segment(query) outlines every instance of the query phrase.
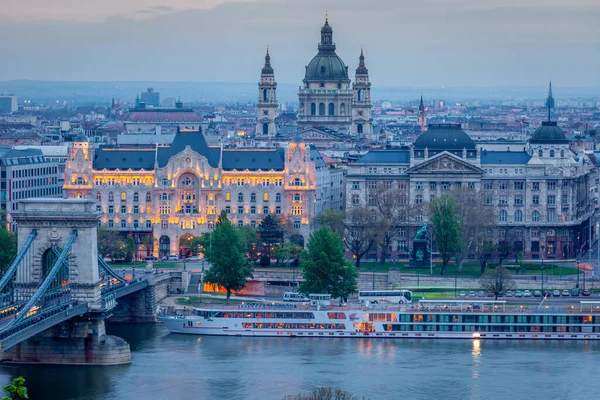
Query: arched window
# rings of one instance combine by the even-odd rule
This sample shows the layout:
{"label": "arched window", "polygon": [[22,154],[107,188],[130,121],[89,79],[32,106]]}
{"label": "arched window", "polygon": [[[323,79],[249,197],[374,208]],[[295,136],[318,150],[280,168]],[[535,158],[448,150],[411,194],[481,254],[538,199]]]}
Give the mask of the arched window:
{"label": "arched window", "polygon": [[538,156],[541,157],[543,157],[543,150],[540,149],[538,152]]}
{"label": "arched window", "polygon": [[292,186],[302,186],[302,180],[301,182],[300,178],[295,178],[293,182],[292,181]]}
{"label": "arched window", "polygon": [[540,218],[540,215],[538,211],[533,211],[532,216],[532,221],[535,222],[539,222]]}
{"label": "arched window", "polygon": [[166,193],[162,193],[161,196],[161,200],[163,201],[167,201],[169,199],[169,195]]}
{"label": "arched window", "polygon": [[517,210],[515,211],[514,220],[516,222],[522,222],[523,220],[523,214],[521,210]]}
{"label": "arched window", "polygon": [[301,197],[300,194],[294,194],[293,198],[294,202],[299,202],[301,201]]}
{"label": "arched window", "polygon": [[108,197],[109,201],[114,201],[114,196],[113,192],[109,192],[109,193]]}
{"label": "arched window", "polygon": [[252,202],[256,202],[256,195],[255,193],[251,193],[250,201]]}
{"label": "arched window", "polygon": [[268,202],[269,200],[269,194],[266,192],[264,192],[263,196],[263,200],[264,202]]}
{"label": "arched window", "polygon": [[334,114],[335,108],[334,103],[329,103],[328,108],[328,115],[330,116],[334,116]]}
{"label": "arched window", "polygon": [[243,193],[238,193],[238,202],[242,202],[244,201],[244,197]]}
{"label": "arched window", "polygon": [[555,154],[555,151],[554,150],[550,150],[550,154],[549,152],[551,158],[554,158]]}
{"label": "arched window", "polygon": [[225,196],[225,200],[227,201],[231,201],[231,194],[230,192],[226,192]]}
{"label": "arched window", "polygon": [[502,222],[506,222],[507,220],[507,214],[506,210],[501,210],[499,216],[499,221]]}
{"label": "arched window", "polygon": [[320,116],[324,116],[325,114],[325,103],[321,103],[323,102],[319,103],[319,114]]}
{"label": "arched window", "polygon": [[363,97],[364,97],[363,93],[363,89],[359,89],[357,93],[357,101],[363,101]]}
{"label": "arched window", "polygon": [[264,89],[263,92],[263,101],[266,101],[264,102],[268,101],[268,89]]}
{"label": "arched window", "polygon": [[326,72],[326,68],[325,66],[321,66],[320,69],[321,74],[325,74]]}
{"label": "arched window", "polygon": [[281,202],[281,195],[282,194],[278,193],[276,195],[276,202]]}
{"label": "arched window", "polygon": [[262,134],[266,136],[269,134],[269,127],[267,123],[263,123],[262,128]]}
{"label": "arched window", "polygon": [[101,201],[102,200],[102,196],[100,192],[97,192],[96,195],[96,199],[97,201]]}
{"label": "arched window", "polygon": [[126,192],[122,192],[121,195],[121,200],[124,201],[128,198],[127,197]]}
{"label": "arched window", "polygon": [[561,159],[562,158],[566,157],[565,156],[564,150],[563,148],[560,152]]}
{"label": "arched window", "polygon": [[358,134],[362,134],[363,132],[363,126],[362,124],[358,124],[357,127],[357,132]]}
{"label": "arched window", "polygon": [[139,201],[139,196],[138,192],[135,192],[133,196],[133,201],[137,201],[135,202]]}
{"label": "arched window", "polygon": [[345,103],[341,103],[340,105],[340,109],[339,111],[340,115],[345,115],[346,113],[346,108]]}
{"label": "arched window", "polygon": [[311,116],[315,116],[316,114],[316,105],[313,101],[313,103],[311,103],[311,113],[310,111]]}

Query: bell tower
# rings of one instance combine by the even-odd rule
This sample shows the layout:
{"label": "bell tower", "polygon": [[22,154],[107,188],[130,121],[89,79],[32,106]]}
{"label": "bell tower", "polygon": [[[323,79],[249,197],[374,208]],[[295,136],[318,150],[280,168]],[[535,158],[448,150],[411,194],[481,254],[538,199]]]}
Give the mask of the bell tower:
{"label": "bell tower", "polygon": [[90,145],[86,137],[83,133],[79,133],[76,137],[74,141],[69,147],[65,171],[64,195],[68,198],[91,198],[93,171],[94,149],[93,145]]}
{"label": "bell tower", "polygon": [[264,66],[261,71],[261,78],[259,84],[259,96],[257,106],[257,124],[254,137],[264,139],[272,139],[276,134],[276,127],[275,120],[277,116],[278,106],[276,94],[276,89],[277,83],[275,82],[274,71],[270,62],[270,55],[267,48]]}
{"label": "bell tower", "polygon": [[373,130],[371,112],[372,107],[370,93],[371,84],[369,80],[368,70],[365,65],[365,59],[362,48],[359,60],[359,65],[356,70],[355,75],[355,81],[353,85],[352,118],[352,133],[360,137],[372,138]]}
{"label": "bell tower", "polygon": [[421,127],[421,132],[425,131],[427,126],[425,108],[422,95],[421,96],[420,103],[418,112],[417,125]]}

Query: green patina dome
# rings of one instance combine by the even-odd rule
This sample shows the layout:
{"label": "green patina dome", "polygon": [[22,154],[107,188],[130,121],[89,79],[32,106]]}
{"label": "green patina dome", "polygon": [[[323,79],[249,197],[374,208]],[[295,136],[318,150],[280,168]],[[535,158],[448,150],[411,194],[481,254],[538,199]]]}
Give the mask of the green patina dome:
{"label": "green patina dome", "polygon": [[335,52],[336,47],[333,41],[333,31],[327,20],[321,30],[321,41],[318,47],[319,52],[310,62],[306,68],[305,77],[305,82],[313,81],[333,81],[348,80],[348,68],[339,56]]}
{"label": "green patina dome", "polygon": [[563,131],[557,126],[557,122],[553,121],[544,121],[540,127],[536,129],[531,138],[529,142],[533,144],[564,144],[569,142],[566,137]]}

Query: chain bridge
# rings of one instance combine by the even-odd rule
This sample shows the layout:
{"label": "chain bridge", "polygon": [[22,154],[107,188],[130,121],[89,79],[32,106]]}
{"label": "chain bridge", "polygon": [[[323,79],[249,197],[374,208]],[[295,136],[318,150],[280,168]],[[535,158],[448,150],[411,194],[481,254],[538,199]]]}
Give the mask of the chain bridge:
{"label": "chain bridge", "polygon": [[81,364],[120,364],[131,362],[129,345],[124,339],[105,334],[105,319],[112,318],[119,321],[155,322],[156,301],[166,297],[168,290],[181,285],[182,273],[153,274],[152,268],[148,268],[137,278],[125,277],[112,269],[97,253],[97,230],[99,214],[95,210],[95,202],[87,199],[44,199],[27,199],[19,203],[19,210],[11,214],[17,225],[18,253],[0,281],[0,360],[13,362]]}

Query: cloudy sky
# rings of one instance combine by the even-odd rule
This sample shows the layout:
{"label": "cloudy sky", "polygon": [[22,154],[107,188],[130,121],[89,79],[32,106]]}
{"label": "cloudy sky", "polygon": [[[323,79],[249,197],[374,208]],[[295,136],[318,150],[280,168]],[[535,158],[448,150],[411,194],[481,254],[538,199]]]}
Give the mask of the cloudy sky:
{"label": "cloudy sky", "polygon": [[258,79],[266,46],[270,48],[277,81],[300,84],[306,65],[315,53],[324,14],[328,12],[339,54],[353,72],[363,45],[373,85],[426,87],[457,86],[490,87],[545,86],[550,78],[559,86],[584,87],[600,87],[600,0],[236,0],[0,0],[0,79],[182,81],[254,82]]}

